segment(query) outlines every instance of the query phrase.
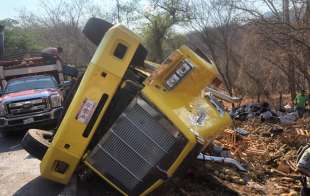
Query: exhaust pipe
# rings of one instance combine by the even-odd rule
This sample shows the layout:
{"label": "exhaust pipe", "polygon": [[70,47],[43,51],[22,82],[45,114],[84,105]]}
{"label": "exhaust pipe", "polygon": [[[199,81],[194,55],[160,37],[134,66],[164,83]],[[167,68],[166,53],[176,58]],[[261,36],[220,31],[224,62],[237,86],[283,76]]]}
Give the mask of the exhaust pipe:
{"label": "exhaust pipe", "polygon": [[222,163],[230,164],[236,167],[239,171],[243,172],[247,172],[247,171],[237,160],[230,158],[221,157],[211,156],[206,155],[202,153],[200,153],[197,157],[198,160],[209,161],[213,162]]}
{"label": "exhaust pipe", "polygon": [[232,97],[222,92],[220,92],[214,89],[208,87],[207,90],[206,94],[204,95],[210,95],[210,94],[214,96],[219,99],[232,103],[235,103],[240,102],[241,98],[237,97]]}
{"label": "exhaust pipe", "polygon": [[0,60],[4,55],[4,26],[2,25],[0,25]]}

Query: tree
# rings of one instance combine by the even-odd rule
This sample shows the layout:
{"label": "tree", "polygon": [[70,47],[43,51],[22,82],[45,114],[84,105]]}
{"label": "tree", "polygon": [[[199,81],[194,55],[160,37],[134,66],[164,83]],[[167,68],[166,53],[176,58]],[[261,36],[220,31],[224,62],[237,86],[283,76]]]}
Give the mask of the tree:
{"label": "tree", "polygon": [[149,50],[149,59],[156,62],[159,62],[163,60],[165,56],[164,54],[165,50],[164,47],[164,43],[168,41],[173,39],[173,27],[176,25],[187,21],[187,17],[185,17],[189,12],[189,5],[185,1],[179,0],[168,0],[164,1],[155,0],[151,1],[152,8],[144,11],[143,15],[146,20],[143,24],[142,32],[141,33],[144,39],[145,44]]}
{"label": "tree", "polygon": [[33,35],[38,43],[43,47],[48,47],[50,46],[55,47],[60,46],[64,48],[62,56],[63,59],[66,63],[75,65],[82,68],[87,65],[95,50],[95,46],[90,42],[87,39],[82,33],[82,26],[93,13],[89,10],[93,7],[91,0],[68,0],[70,1],[58,0],[54,1],[50,0],[45,1],[41,0],[39,9],[41,9],[40,16],[34,13],[24,12],[21,13],[20,18],[24,28],[32,29]]}
{"label": "tree", "polygon": [[271,66],[277,69],[286,77],[283,82],[282,89],[285,91],[289,91],[293,100],[296,93],[296,89],[305,88],[307,83],[301,81],[307,81],[309,90],[310,90],[309,65],[309,60],[310,44],[309,39],[310,31],[309,33],[308,13],[309,1],[301,0],[288,0],[276,1],[262,0],[258,2],[265,6],[265,10],[259,10],[258,6],[254,6],[247,1],[240,0],[234,4],[239,11],[242,11],[242,15],[248,15],[247,22],[256,26],[256,33],[262,36],[261,43],[270,52],[263,57],[269,62]]}
{"label": "tree", "polygon": [[1,25],[5,26],[5,55],[11,55],[19,53],[27,52],[35,50],[39,48],[40,46],[35,40],[31,33],[33,32],[27,30],[27,29],[23,28],[17,20],[9,19],[5,19],[0,21]]}
{"label": "tree", "polygon": [[137,11],[142,8],[140,6],[139,0],[135,1],[132,0],[128,1],[124,1],[116,0],[115,3],[116,4],[115,7],[110,14],[112,17],[114,22],[121,23],[125,24],[126,26],[131,27],[137,26],[136,22],[139,21],[142,17],[142,15]]}
{"label": "tree", "polygon": [[192,19],[193,23],[192,24],[194,30],[198,32],[200,39],[207,50],[207,53],[211,54],[215,63],[218,67],[219,72],[222,77],[224,84],[230,95],[233,95],[233,91],[235,87],[235,78],[238,74],[238,71],[240,67],[240,63],[236,53],[233,48],[235,36],[237,35],[234,33],[238,31],[239,25],[236,20],[235,14],[233,7],[225,1],[209,0],[211,1],[203,0],[198,1],[193,1],[193,11],[194,15]]}

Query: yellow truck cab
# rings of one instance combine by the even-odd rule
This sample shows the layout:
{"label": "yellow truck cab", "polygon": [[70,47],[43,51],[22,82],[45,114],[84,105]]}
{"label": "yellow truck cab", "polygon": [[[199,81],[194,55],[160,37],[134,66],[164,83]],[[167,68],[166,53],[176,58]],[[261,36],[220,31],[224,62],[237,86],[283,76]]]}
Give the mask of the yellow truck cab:
{"label": "yellow truck cab", "polygon": [[[107,30],[104,35],[90,39],[99,45],[57,130],[42,159],[40,166],[41,176],[56,182],[67,184],[79,166],[87,167],[124,195],[145,195],[151,192],[159,186],[167,179],[173,176],[183,163],[196,157],[206,144],[225,129],[231,122],[229,115],[218,105],[202,95],[204,90],[218,75],[215,65],[206,62],[187,47],[183,46],[174,52],[148,77],[136,69],[142,67],[147,54],[138,37],[132,32],[122,25],[108,26]],[[24,148],[31,154],[33,149],[28,148],[31,135],[31,129],[22,141]],[[85,27],[92,23],[96,23],[98,27],[107,23],[98,19],[92,18]],[[92,32],[86,30],[86,34],[91,36]]]}

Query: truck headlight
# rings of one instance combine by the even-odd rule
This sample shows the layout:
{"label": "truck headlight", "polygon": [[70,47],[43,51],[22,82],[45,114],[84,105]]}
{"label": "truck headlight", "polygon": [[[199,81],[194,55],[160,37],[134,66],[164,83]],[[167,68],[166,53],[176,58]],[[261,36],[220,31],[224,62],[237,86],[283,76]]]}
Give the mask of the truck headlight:
{"label": "truck headlight", "polygon": [[51,106],[52,108],[59,107],[62,105],[62,96],[59,94],[55,94],[50,96]]}
{"label": "truck headlight", "polygon": [[171,89],[175,87],[188,73],[192,70],[193,66],[189,61],[185,60],[182,60],[177,70],[171,75],[170,76],[166,81],[166,87],[169,89]]}
{"label": "truck headlight", "polygon": [[0,103],[0,116],[4,116],[6,114],[5,107],[3,103]]}
{"label": "truck headlight", "polygon": [[176,73],[180,76],[183,77],[192,69],[193,65],[188,62],[189,61],[184,60],[183,62],[182,60],[181,66],[177,69]]}
{"label": "truck headlight", "polygon": [[167,79],[166,84],[169,89],[173,88],[180,80],[180,77],[175,74],[172,75]]}

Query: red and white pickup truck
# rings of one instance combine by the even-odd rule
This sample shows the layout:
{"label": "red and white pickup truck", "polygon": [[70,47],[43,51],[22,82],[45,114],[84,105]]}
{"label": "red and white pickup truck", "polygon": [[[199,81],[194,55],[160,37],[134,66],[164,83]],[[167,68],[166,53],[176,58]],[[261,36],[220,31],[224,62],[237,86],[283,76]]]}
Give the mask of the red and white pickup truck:
{"label": "red and white pickup truck", "polygon": [[5,52],[4,43],[5,39],[4,32],[4,26],[0,26],[0,132],[5,135],[15,130],[21,130],[31,128],[43,128],[52,126],[57,124],[57,120],[62,116],[63,104],[63,92],[65,87],[71,84],[69,81],[64,81],[64,75],[77,77],[78,73],[77,69],[63,64],[58,56],[49,56],[49,58],[44,57],[41,53],[31,53],[29,52],[7,56]]}
{"label": "red and white pickup truck", "polygon": [[64,80],[63,71],[63,67],[60,61],[57,60],[52,64],[47,63],[40,57],[33,57],[20,60],[0,60],[0,84],[1,88],[0,107],[0,132],[5,135],[10,133],[15,130],[25,130],[29,128],[53,128],[57,123],[58,118],[61,116],[63,108],[63,88],[71,83]]}
{"label": "red and white pickup truck", "polygon": [[3,92],[3,94],[0,98],[0,131],[8,133],[14,129],[16,130],[39,127],[55,126],[58,118],[61,114],[62,108],[63,93],[60,89],[58,84],[53,76],[45,75],[37,75],[33,76],[27,76],[9,80]]}

